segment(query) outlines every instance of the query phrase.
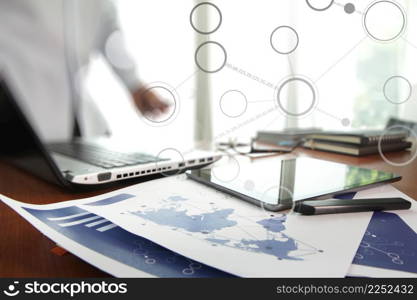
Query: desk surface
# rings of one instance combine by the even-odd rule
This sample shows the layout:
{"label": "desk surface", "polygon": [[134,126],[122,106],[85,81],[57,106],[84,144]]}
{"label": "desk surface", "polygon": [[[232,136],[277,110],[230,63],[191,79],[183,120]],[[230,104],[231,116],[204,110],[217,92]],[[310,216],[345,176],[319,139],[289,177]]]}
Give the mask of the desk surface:
{"label": "desk surface", "polygon": [[[0,201],[0,218],[1,222],[0,239],[0,277],[104,277],[109,275],[95,268],[70,253],[59,257],[50,251],[56,245],[43,235],[16,213]],[[52,185],[3,162],[0,162],[0,193],[19,201],[35,204],[46,204],[75,199],[94,196],[126,185],[120,185],[97,192],[68,193],[56,186]],[[364,167],[394,172],[403,176],[401,181],[394,183],[394,186],[414,199],[417,199],[417,159],[402,167],[398,167],[388,164],[378,155],[369,156],[361,158],[352,157],[335,154],[300,149],[295,151],[295,155],[302,155]],[[410,152],[400,152],[387,155],[388,159],[394,162],[404,162],[412,158]]]}

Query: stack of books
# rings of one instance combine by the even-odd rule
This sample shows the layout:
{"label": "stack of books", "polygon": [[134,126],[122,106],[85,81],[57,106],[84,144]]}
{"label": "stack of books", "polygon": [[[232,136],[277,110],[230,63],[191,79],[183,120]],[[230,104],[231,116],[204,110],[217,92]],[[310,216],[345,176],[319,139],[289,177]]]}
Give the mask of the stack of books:
{"label": "stack of books", "polygon": [[310,135],[323,132],[320,128],[290,128],[280,131],[258,131],[255,141],[259,143],[265,144],[269,144],[279,146],[292,146],[296,145],[300,142],[305,138]]}
{"label": "stack of books", "polygon": [[411,142],[407,140],[409,134],[405,131],[388,132],[380,131],[358,131],[356,132],[324,132],[313,134],[306,136],[303,145],[306,148],[350,155],[355,156],[361,156],[379,153],[381,150],[383,153],[404,150],[412,146]]}

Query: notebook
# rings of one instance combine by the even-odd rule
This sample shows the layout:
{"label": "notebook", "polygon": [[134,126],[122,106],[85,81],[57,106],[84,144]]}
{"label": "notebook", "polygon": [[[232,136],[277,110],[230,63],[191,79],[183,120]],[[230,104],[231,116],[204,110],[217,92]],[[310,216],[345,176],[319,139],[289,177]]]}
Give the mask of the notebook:
{"label": "notebook", "polygon": [[[361,145],[357,145],[353,144],[332,142],[328,141],[313,140],[309,140],[304,142],[303,146],[310,149],[317,150],[346,154],[354,156],[361,156],[379,153],[378,144]],[[413,143],[406,141],[400,141],[395,143],[381,144],[381,150],[383,153],[404,150],[411,147]]]}
{"label": "notebook", "polygon": [[279,145],[281,146],[289,144],[293,144],[299,141],[309,135],[319,133],[322,131],[318,128],[290,128],[280,131],[258,131],[255,141],[263,143],[267,143]]}
{"label": "notebook", "polygon": [[381,144],[396,143],[405,139],[409,136],[407,131],[395,131],[369,130],[366,131],[336,132],[331,132],[315,133],[307,136],[308,140],[309,139],[345,143],[361,145],[377,145],[381,138]]}

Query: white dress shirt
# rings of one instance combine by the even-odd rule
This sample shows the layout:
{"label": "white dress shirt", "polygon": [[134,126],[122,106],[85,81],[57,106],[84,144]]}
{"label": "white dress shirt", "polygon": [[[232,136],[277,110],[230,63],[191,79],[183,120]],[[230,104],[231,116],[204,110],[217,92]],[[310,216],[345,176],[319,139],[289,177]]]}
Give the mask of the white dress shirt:
{"label": "white dress shirt", "polygon": [[[0,68],[4,68],[13,80],[19,103],[39,135],[46,140],[68,139],[72,136],[73,122],[73,110],[77,111],[79,122],[83,135],[99,135],[107,131],[106,122],[92,100],[84,95],[82,85],[84,72],[92,56],[100,53],[109,61],[106,52],[109,37],[120,31],[114,4],[108,0],[0,0]],[[129,90],[133,91],[141,86],[133,63],[126,66],[114,64],[109,64]],[[122,40],[118,39],[110,52],[119,51],[122,56],[127,53]]]}

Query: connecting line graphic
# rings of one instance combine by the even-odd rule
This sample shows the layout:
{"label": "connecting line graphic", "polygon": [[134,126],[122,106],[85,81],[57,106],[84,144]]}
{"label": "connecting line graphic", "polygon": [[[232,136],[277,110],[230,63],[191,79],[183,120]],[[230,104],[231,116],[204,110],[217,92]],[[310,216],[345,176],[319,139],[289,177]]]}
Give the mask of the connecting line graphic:
{"label": "connecting line graphic", "polygon": [[340,58],[334,63],[324,72],[316,79],[313,81],[315,84],[327,74],[350,54],[366,39],[367,39],[367,36],[364,36],[351,48]]}
{"label": "connecting line graphic", "polygon": [[261,129],[264,130],[268,128],[274,123],[282,117],[283,116],[280,116],[276,117],[265,126]]}
{"label": "connecting line graphic", "polygon": [[417,50],[417,46],[404,37],[402,35],[401,39],[406,42],[406,43],[412,47]]}
{"label": "connecting line graphic", "polygon": [[196,75],[200,70],[201,69],[196,69],[196,70],[182,81],[176,86],[175,87],[174,89],[177,90],[183,85]]}
{"label": "connecting line graphic", "polygon": [[[373,251],[371,250],[378,252],[387,256],[393,263],[401,265],[405,263],[404,262],[401,258],[399,254],[391,252],[388,252],[378,248],[375,247],[379,245],[377,244],[373,245],[370,243],[366,242],[362,242],[360,246],[360,247],[365,249],[365,255],[366,254],[370,254],[369,253],[369,251]],[[358,259],[362,259],[365,257],[361,254],[357,254],[356,256]],[[366,253],[367,250],[368,252],[368,253]]]}
{"label": "connecting line graphic", "polygon": [[341,7],[344,8],[345,12],[350,14],[352,13],[356,13],[362,15],[365,13],[357,9],[356,8],[352,3],[343,4],[335,1],[333,3],[336,5]]}
{"label": "connecting line graphic", "polygon": [[272,83],[260,77],[233,64],[229,63],[227,63],[226,66],[227,67],[243,76],[255,81],[270,88],[274,89],[276,88],[275,84]]}
{"label": "connecting line graphic", "polygon": [[341,122],[344,120],[340,118],[321,109],[317,107],[316,106],[316,111],[320,112],[321,113],[337,120]]}
{"label": "connecting line graphic", "polygon": [[279,109],[276,107],[272,107],[242,122],[237,125],[230,128],[222,132],[214,137],[213,140],[217,140],[226,136],[242,128],[243,127],[248,125],[269,114]]}
{"label": "connecting line graphic", "polygon": [[248,103],[260,103],[271,102],[275,102],[275,100],[251,100],[253,101],[248,101]]}

